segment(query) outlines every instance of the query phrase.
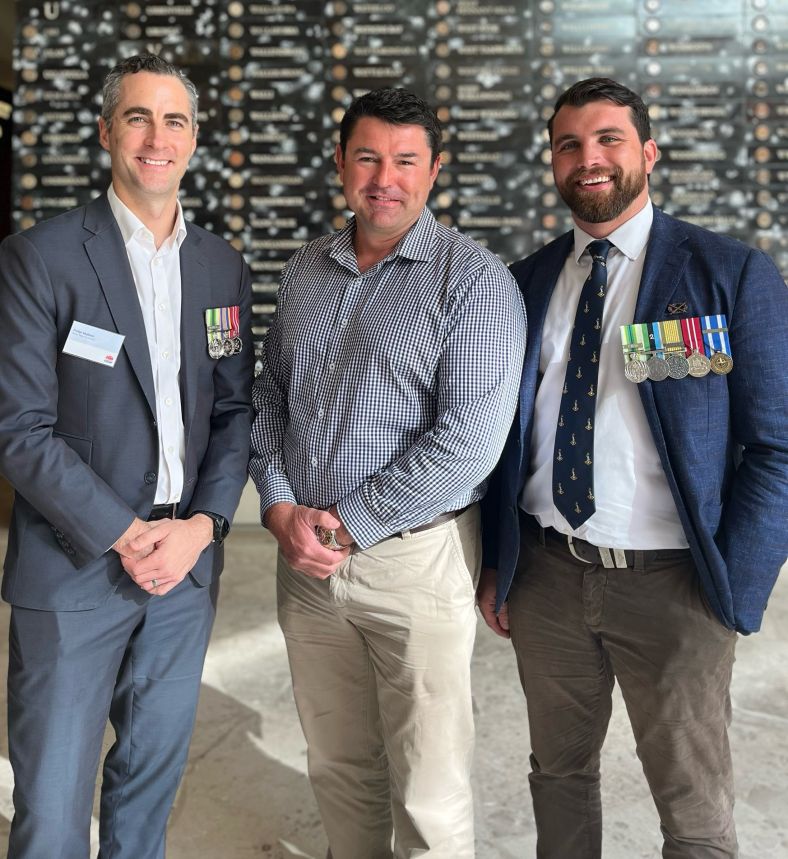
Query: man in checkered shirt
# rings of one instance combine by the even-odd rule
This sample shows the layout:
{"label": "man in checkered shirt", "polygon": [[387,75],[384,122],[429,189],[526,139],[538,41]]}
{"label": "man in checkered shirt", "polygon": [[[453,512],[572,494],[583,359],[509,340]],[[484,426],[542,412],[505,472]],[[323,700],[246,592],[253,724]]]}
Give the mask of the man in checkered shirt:
{"label": "man in checkered shirt", "polygon": [[470,663],[475,631],[474,592],[480,561],[478,502],[503,445],[516,405],[525,339],[525,316],[519,292],[502,262],[472,241],[438,223],[424,204],[440,169],[441,127],[436,115],[420,98],[402,89],[382,89],[355,99],[342,120],[335,157],[347,204],[355,215],[341,231],[309,243],[284,268],[276,315],[264,342],[263,369],[255,384],[251,473],[261,495],[261,518],[279,542],[278,579],[279,621],[286,639],[296,702],[308,745],[310,775],[334,859],[381,859],[392,856],[461,859],[474,856],[473,809],[469,777],[473,745]]}

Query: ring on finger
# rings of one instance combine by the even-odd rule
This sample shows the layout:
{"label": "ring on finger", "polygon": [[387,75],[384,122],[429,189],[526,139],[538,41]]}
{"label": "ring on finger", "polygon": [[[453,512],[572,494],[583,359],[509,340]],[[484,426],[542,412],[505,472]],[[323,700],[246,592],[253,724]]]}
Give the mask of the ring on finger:
{"label": "ring on finger", "polygon": [[151,581],[151,589],[153,590],[157,588],[159,583],[158,584],[158,579],[154,578]]}

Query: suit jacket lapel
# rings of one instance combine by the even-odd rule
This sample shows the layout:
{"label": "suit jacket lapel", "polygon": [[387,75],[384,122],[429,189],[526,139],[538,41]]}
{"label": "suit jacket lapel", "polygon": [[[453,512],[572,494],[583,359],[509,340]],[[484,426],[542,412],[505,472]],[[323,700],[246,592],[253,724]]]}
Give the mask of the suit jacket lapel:
{"label": "suit jacket lapel", "polygon": [[521,431],[525,432],[526,422],[530,420],[531,409],[525,407],[537,390],[543,328],[551,297],[574,240],[573,231],[558,238],[550,254],[546,254],[535,266],[528,278],[528,283],[524,294],[528,324],[528,341],[520,392],[520,411]]}
{"label": "suit jacket lapel", "polygon": [[204,311],[212,306],[208,266],[201,248],[201,240],[194,230],[187,227],[187,236],[180,249],[181,280],[181,359],[180,382],[184,425],[188,441],[189,428],[196,404],[198,389],[198,368],[207,351],[207,338]]}
{"label": "suit jacket lapel", "polygon": [[634,322],[647,322],[658,321],[666,318],[668,305],[673,297],[682,273],[692,254],[682,247],[685,237],[680,225],[654,207],[654,216],[639,289],[635,312]]}
{"label": "suit jacket lapel", "polygon": [[123,346],[132,369],[140,384],[152,413],[156,414],[154,389],[148,344],[142,313],[122,237],[106,197],[102,195],[86,207],[84,227],[94,234],[84,242],[84,247],[97,276],[114,321],[117,331],[125,337]]}

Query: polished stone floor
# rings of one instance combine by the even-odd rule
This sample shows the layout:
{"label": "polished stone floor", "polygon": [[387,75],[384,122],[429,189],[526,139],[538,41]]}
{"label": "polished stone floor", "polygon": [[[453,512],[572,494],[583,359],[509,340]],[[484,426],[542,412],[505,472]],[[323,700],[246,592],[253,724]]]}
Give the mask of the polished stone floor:
{"label": "polished stone floor", "polygon": [[[272,540],[255,526],[239,526],[229,539],[220,610],[207,662],[197,724],[188,769],[172,815],[167,859],[290,859],[296,857],[324,858],[326,845],[305,772],[305,750],[292,699],[283,640],[276,624]],[[761,634],[740,640],[733,689],[734,717],[731,736],[737,774],[737,817],[742,859],[787,859],[788,850],[788,585],[784,576],[775,592]],[[477,851],[479,859],[520,859],[535,856],[534,830],[527,787],[528,731],[510,644],[495,637],[480,622],[474,666],[478,738],[475,768]],[[658,824],[635,754],[622,702],[617,699],[604,754],[605,859],[637,859],[659,856]],[[3,726],[0,747],[0,839],[4,839],[11,813],[12,780]],[[7,606],[0,608],[2,662],[6,661]]]}

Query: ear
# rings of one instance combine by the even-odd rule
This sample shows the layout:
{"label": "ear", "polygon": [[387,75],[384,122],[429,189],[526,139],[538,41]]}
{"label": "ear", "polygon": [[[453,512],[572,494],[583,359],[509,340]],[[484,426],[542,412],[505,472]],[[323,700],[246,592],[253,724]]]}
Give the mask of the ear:
{"label": "ear", "polygon": [[110,151],[109,140],[109,131],[103,118],[104,117],[99,117],[98,121],[99,137],[100,144],[105,151]]}
{"label": "ear", "polygon": [[336,167],[339,177],[340,181],[343,181],[343,175],[345,164],[344,156],[343,156],[341,148],[338,143],[335,148],[334,159]]}
{"label": "ear", "polygon": [[432,188],[442,165],[440,152],[434,162],[430,170],[430,189]]}
{"label": "ear", "polygon": [[649,139],[643,146],[643,151],[645,162],[646,175],[650,175],[658,158],[659,154],[658,146],[653,139]]}

